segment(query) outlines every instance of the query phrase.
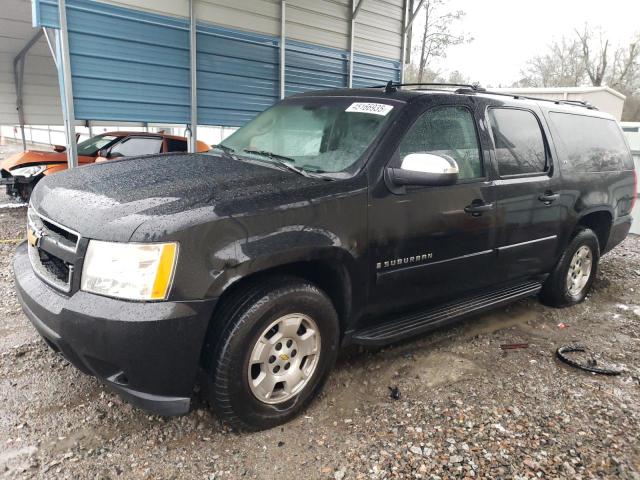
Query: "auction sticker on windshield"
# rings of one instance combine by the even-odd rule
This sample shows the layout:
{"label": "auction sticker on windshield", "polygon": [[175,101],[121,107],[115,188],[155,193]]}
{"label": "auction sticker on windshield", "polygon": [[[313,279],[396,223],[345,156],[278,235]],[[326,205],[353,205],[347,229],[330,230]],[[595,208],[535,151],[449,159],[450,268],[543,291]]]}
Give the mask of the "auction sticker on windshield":
{"label": "auction sticker on windshield", "polygon": [[376,103],[367,103],[357,102],[352,104],[344,111],[349,112],[364,113],[368,113],[383,116],[387,115],[394,107],[391,105]]}

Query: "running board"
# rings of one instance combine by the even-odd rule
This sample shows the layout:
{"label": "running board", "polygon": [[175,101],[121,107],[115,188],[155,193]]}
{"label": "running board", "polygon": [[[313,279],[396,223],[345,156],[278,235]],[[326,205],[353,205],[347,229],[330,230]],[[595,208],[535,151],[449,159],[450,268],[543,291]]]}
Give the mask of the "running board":
{"label": "running board", "polygon": [[422,333],[450,321],[460,319],[467,316],[537,294],[542,287],[541,282],[529,281],[507,287],[491,290],[439,306],[401,316],[371,327],[355,331],[351,339],[351,343],[362,345],[378,346],[390,343]]}

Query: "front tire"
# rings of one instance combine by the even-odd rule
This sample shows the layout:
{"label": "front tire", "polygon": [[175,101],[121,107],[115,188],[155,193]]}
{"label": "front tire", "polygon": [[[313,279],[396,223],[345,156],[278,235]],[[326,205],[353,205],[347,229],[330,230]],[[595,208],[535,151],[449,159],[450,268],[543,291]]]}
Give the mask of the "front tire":
{"label": "front tire", "polygon": [[592,230],[585,228],[578,231],[570,242],[555,268],[543,286],[540,296],[543,303],[555,307],[566,307],[582,302],[590,290],[596,276],[600,253],[600,248],[598,238]]}
{"label": "front tire", "polygon": [[[334,307],[327,295],[314,285],[301,279],[287,277],[268,281],[268,285],[255,284],[222,308],[220,320],[225,327],[216,344],[208,370],[211,383],[209,398],[214,409],[221,419],[237,429],[256,430],[271,428],[286,422],[305,408],[319,390],[336,360],[340,335],[338,318]],[[215,344],[208,341],[209,349]]]}

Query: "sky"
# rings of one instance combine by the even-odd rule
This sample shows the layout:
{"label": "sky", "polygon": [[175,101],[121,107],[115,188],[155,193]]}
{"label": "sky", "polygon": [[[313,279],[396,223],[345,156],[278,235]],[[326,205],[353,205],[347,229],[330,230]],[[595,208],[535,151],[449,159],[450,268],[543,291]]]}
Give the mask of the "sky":
{"label": "sky", "polygon": [[[438,63],[438,68],[446,72],[458,70],[473,81],[479,81],[482,85],[507,86],[519,79],[521,70],[525,68],[528,59],[545,51],[545,47],[554,40],[575,35],[574,28],[582,29],[586,21],[591,26],[601,26],[613,45],[627,43],[635,34],[640,33],[640,0],[539,0],[526,2],[519,0],[449,0],[451,10],[461,9],[467,14],[458,24],[455,33],[462,31],[474,38],[473,42],[449,48],[447,57]],[[424,22],[424,17],[417,17],[416,22]],[[413,45],[418,44],[416,37]]]}

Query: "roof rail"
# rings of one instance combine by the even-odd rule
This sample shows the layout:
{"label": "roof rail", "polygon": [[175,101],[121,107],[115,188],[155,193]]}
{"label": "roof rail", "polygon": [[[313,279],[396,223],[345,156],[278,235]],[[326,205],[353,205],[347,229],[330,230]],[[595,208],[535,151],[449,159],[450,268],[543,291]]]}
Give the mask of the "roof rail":
{"label": "roof rail", "polygon": [[429,82],[407,83],[402,83],[390,81],[383,85],[375,85],[366,88],[385,88],[385,92],[389,93],[397,91],[401,87],[407,86],[448,87],[461,87],[470,91],[469,93],[474,92],[483,92],[486,90],[478,84],[446,83],[448,82]]}
{"label": "roof rail", "polygon": [[502,92],[498,92],[487,90],[483,93],[486,93],[492,95],[507,96],[516,99],[523,99],[537,101],[551,102],[557,104],[557,105],[564,104],[583,107],[592,110],[598,110],[598,108],[592,104],[586,101],[565,99],[557,99],[534,97],[514,93]]}
{"label": "roof rail", "polygon": [[598,108],[586,101],[563,99],[554,99],[534,97],[522,95],[516,93],[498,92],[488,90],[482,87],[478,83],[472,84],[453,83],[441,82],[431,82],[403,83],[390,81],[383,85],[377,85],[366,88],[384,88],[386,93],[396,92],[401,87],[407,86],[430,87],[458,87],[454,93],[463,94],[485,93],[487,94],[511,97],[515,99],[524,99],[538,101],[552,102],[559,105],[563,104],[579,106],[592,110],[598,110]]}

